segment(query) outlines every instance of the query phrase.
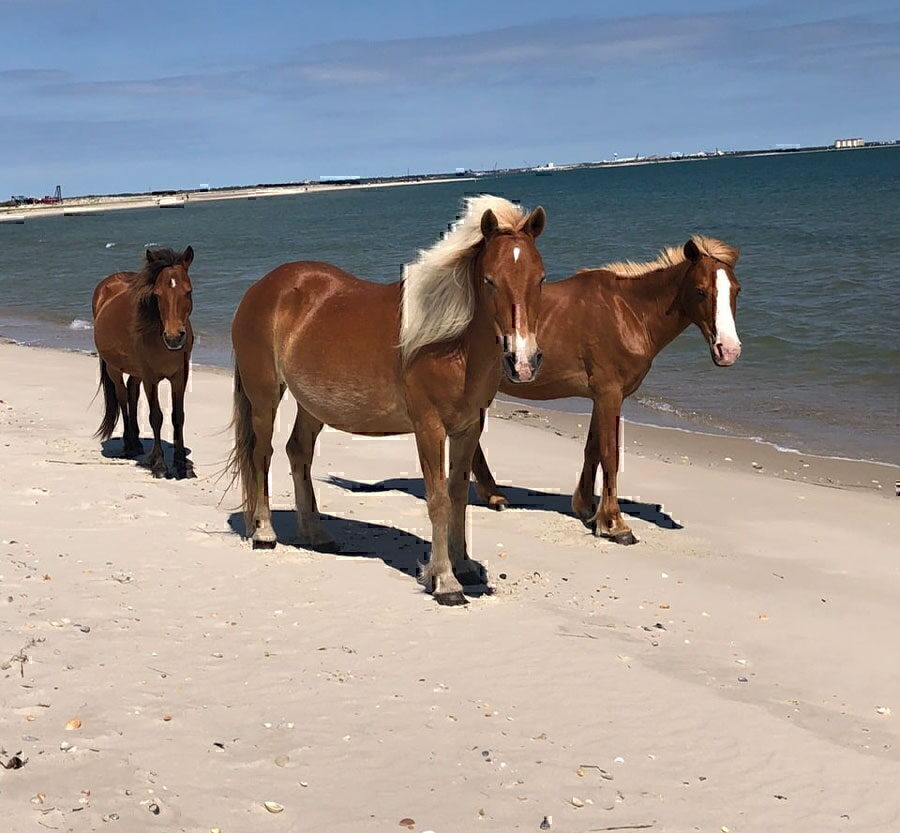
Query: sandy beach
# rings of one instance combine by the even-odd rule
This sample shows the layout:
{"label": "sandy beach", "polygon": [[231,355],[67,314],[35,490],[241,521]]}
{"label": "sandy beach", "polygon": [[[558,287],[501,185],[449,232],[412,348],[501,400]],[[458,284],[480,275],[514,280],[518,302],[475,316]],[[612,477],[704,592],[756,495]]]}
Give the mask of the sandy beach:
{"label": "sandy beach", "polygon": [[640,544],[625,548],[595,537],[569,513],[569,497],[581,460],[583,419],[502,403],[490,417],[483,444],[495,473],[517,508],[498,514],[476,504],[470,508],[472,555],[488,568],[493,594],[473,596],[466,608],[439,608],[414,578],[430,534],[413,438],[371,439],[324,431],[313,473],[327,525],[344,550],[328,556],[290,546],[295,526],[284,446],[293,414],[282,406],[273,477],[273,502],[281,544],[272,552],[254,552],[241,538],[236,496],[219,477],[229,446],[231,377],[220,371],[196,368],[187,400],[186,436],[199,479],[161,482],[90,438],[100,420],[96,358],[0,343],[0,764],[0,801],[4,831],[279,831],[539,831],[622,831],[742,833],[788,830],[891,832],[900,829],[900,675],[893,638],[899,622],[897,467],[787,454],[757,443],[628,425],[620,495]]}

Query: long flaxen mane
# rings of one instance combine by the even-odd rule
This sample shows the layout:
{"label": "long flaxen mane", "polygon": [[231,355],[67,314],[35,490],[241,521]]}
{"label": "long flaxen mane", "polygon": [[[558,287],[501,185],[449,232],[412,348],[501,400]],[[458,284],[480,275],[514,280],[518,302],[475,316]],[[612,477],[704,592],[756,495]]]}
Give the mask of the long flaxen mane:
{"label": "long flaxen mane", "polygon": [[159,329],[160,323],[159,310],[154,291],[155,284],[160,272],[181,262],[184,254],[167,248],[152,249],[153,260],[145,259],[142,271],[133,274],[129,281],[129,291],[136,306],[137,314],[135,321],[135,326],[139,334],[153,334]]}
{"label": "long flaxen mane", "polygon": [[428,345],[451,340],[459,336],[471,322],[474,312],[475,298],[471,272],[478,252],[477,247],[482,242],[481,221],[484,212],[489,209],[494,213],[501,231],[516,231],[520,229],[527,215],[521,207],[505,199],[490,194],[466,198],[462,214],[437,243],[427,250],[419,250],[416,260],[403,267],[403,297],[400,336],[400,349],[405,364],[420,350]]}
{"label": "long flaxen mane", "polygon": [[[676,266],[686,261],[683,246],[669,246],[662,250],[654,260],[643,262],[637,262],[628,260],[610,263],[599,268],[602,270],[611,272],[619,277],[630,278],[640,277],[654,271]],[[720,240],[700,235],[692,235],[691,239],[702,253],[722,262],[733,269],[739,259],[739,250]]]}

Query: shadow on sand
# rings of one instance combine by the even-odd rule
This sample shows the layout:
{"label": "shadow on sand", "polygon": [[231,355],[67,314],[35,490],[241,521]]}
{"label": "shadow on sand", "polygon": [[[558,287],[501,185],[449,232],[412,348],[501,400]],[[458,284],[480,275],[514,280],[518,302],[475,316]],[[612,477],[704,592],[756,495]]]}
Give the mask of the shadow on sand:
{"label": "shadow on sand", "polygon": [[[499,487],[509,499],[511,507],[554,512],[572,517],[571,495],[505,485]],[[395,478],[372,484],[368,484],[332,475],[326,481],[350,492],[371,493],[394,491],[399,491],[424,500],[425,496],[424,485],[422,478]],[[663,529],[683,530],[683,526],[662,510],[661,505],[623,499],[619,499],[620,511]],[[470,503],[477,505],[483,505],[478,498],[473,485],[470,489]]]}
{"label": "shadow on sand", "polygon": [[[339,517],[322,513],[320,516],[325,527],[338,543],[339,549],[337,557],[364,558],[378,558],[389,567],[411,577],[417,577],[419,563],[425,563],[430,556],[431,544],[417,535],[392,526]],[[303,547],[297,540],[297,524],[296,513],[292,510],[272,510],[272,522],[280,545]],[[236,512],[229,515],[228,524],[232,531],[241,536],[247,537],[243,514]],[[485,584],[464,587],[465,595],[474,598],[491,594],[490,589]]]}
{"label": "shadow on sand", "polygon": [[[133,459],[137,467],[148,468],[147,459],[153,446],[153,438],[142,437],[141,441],[144,447],[144,454],[134,458],[124,458],[123,453],[123,442],[122,437],[117,437],[101,442],[101,455],[108,459]],[[162,439],[161,444],[169,478],[174,478],[174,445]],[[187,446],[185,449],[189,463],[191,461],[191,449]]]}

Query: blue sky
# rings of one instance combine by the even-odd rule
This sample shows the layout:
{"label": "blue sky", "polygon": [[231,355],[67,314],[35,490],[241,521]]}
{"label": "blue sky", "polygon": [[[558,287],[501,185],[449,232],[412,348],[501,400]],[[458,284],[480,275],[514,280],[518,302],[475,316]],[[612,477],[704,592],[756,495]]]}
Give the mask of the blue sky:
{"label": "blue sky", "polygon": [[471,0],[318,3],[277,0],[235,4],[210,0],[0,0],[0,199],[11,193],[48,194],[58,182],[68,194],[285,181],[329,175],[373,175],[595,160],[612,156],[831,142],[837,136],[900,139],[900,4],[870,0],[766,3],[717,0],[689,4],[649,0],[626,3]]}

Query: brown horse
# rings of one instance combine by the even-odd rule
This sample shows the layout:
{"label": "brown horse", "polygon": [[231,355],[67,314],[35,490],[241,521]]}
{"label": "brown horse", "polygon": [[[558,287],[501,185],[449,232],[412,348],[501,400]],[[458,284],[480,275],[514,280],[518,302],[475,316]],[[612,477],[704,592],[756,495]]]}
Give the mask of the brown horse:
{"label": "brown horse", "polygon": [[[741,347],[735,327],[736,300],[740,287],[733,271],[740,252],[716,239],[694,236],[682,247],[667,248],[655,261],[614,263],[595,270],[584,270],[567,279],[544,286],[538,338],[546,354],[541,379],[517,387],[501,384],[501,391],[527,400],[551,400],[564,397],[587,397],[593,400],[593,411],[584,454],[584,466],[572,500],[573,512],[595,526],[595,532],[622,544],[633,544],[637,540],[619,512],[616,481],[619,457],[620,413],[623,400],[638,389],[657,354],[693,322],[700,330],[708,344],[714,364],[729,367],[740,357]],[[509,502],[495,483],[480,445],[472,460],[479,496],[492,508],[503,509]],[[603,471],[603,493],[598,512],[594,492],[598,461]]]}
{"label": "brown horse", "polygon": [[144,451],[139,435],[137,409],[141,382],[150,405],[150,419],[154,435],[154,444],[147,464],[155,478],[168,475],[163,454],[160,435],[163,417],[158,398],[158,385],[163,378],[169,380],[172,392],[172,420],[174,435],[174,466],[176,478],[195,477],[193,467],[186,454],[183,437],[184,401],[193,342],[193,333],[189,317],[192,310],[192,286],[188,271],[193,259],[193,249],[189,246],[180,255],[168,249],[146,250],[144,267],[139,273],[121,272],[109,276],[99,283],[93,294],[94,339],[100,359],[100,386],[104,393],[105,407],[104,417],[95,436],[105,440],[110,438],[121,414],[124,424],[124,457],[137,457]]}
{"label": "brown horse", "polygon": [[312,549],[336,551],[335,542],[321,524],[310,475],[315,443],[324,424],[359,435],[415,434],[433,532],[432,553],[419,578],[441,604],[466,604],[461,583],[481,582],[481,567],[467,556],[465,517],[472,456],[481,432],[484,412],[496,393],[503,370],[512,381],[532,380],[541,360],[534,336],[545,267],[534,242],[546,222],[541,207],[528,214],[508,200],[484,195],[468,199],[465,212],[443,239],[405,268],[402,281],[385,285],[360,280],[326,263],[300,262],[281,265],[248,289],[234,317],[232,335],[235,354],[234,419],[235,442],[230,461],[231,470],[242,482],[246,529],[256,547],[274,547],[277,539],[271,523],[268,480],[275,413],[286,387],[297,401],[297,415],[287,447],[295,489],[300,538]]}

